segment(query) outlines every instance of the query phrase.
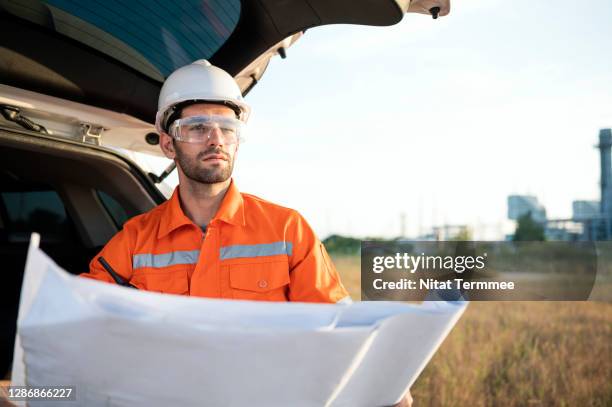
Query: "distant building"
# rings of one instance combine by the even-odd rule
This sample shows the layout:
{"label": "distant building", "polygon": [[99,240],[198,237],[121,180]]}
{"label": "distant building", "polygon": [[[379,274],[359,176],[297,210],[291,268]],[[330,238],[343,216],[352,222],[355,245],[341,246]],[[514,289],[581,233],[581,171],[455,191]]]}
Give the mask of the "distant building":
{"label": "distant building", "polygon": [[584,227],[583,240],[612,240],[612,156],[611,152],[612,148],[612,129],[601,129],[599,135],[599,143],[596,147],[600,150],[600,183],[601,199],[598,213],[586,219],[582,220]]}
{"label": "distant building", "polygon": [[[601,129],[599,133],[599,144],[595,146],[600,150],[600,191],[601,201],[576,200],[572,204],[573,215],[571,219],[553,219],[547,220],[545,208],[540,204],[535,196],[519,195],[512,195],[508,197],[508,219],[517,220],[525,214],[530,212],[533,220],[543,225],[546,240],[563,240],[567,241],[582,240],[612,240],[612,129]],[[505,238],[510,239],[511,235]]]}
{"label": "distant building", "polygon": [[584,235],[584,223],[570,219],[555,219],[553,220],[548,220],[544,229],[545,239],[548,241],[570,241],[585,240],[581,237]]}
{"label": "distant building", "polygon": [[600,149],[600,172],[601,202],[601,214],[608,218],[612,218],[612,157],[611,153],[612,143],[612,133],[611,129],[601,129],[599,136],[600,142],[596,147]]}
{"label": "distant building", "polygon": [[572,202],[572,220],[579,222],[599,217],[600,215],[600,201],[595,201],[577,200]]}
{"label": "distant building", "polygon": [[517,220],[526,214],[530,212],[532,220],[538,223],[545,223],[547,219],[546,216],[546,209],[540,204],[535,196],[525,195],[510,195],[508,198],[508,218],[512,220]]}

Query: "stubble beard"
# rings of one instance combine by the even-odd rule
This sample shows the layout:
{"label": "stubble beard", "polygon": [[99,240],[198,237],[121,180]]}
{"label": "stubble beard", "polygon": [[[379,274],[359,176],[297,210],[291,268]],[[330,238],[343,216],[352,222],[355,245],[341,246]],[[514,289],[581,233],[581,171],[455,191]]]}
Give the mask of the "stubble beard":
{"label": "stubble beard", "polygon": [[[187,178],[200,183],[209,184],[221,183],[226,181],[231,177],[233,170],[234,158],[220,148],[214,148],[208,149],[199,153],[194,157],[189,156],[182,151],[177,142],[175,144],[176,157],[178,164]],[[216,166],[211,168],[205,168],[202,160],[204,156],[210,154],[223,154],[227,159],[227,165]]]}

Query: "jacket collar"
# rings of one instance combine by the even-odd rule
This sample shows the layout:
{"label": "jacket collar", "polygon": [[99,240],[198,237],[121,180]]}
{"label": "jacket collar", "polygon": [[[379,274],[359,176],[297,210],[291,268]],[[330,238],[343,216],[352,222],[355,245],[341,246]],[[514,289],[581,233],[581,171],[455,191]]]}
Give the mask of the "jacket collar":
{"label": "jacket collar", "polygon": [[[225,195],[217,212],[211,221],[219,220],[234,225],[241,226],[245,226],[244,205],[242,196],[232,179],[229,187]],[[180,204],[179,188],[177,185],[171,197],[164,206],[162,210],[161,219],[157,237],[161,238],[178,228],[185,225],[195,225],[192,220],[185,215]]]}

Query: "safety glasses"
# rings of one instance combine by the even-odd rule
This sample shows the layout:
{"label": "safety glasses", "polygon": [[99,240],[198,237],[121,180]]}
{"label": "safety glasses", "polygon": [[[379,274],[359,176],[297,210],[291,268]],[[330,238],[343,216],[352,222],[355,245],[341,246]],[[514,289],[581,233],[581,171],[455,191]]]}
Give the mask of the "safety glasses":
{"label": "safety glasses", "polygon": [[169,127],[168,134],[176,140],[191,143],[204,143],[209,141],[212,136],[217,134],[220,137],[221,143],[226,145],[238,143],[240,141],[244,141],[241,136],[242,126],[243,122],[235,118],[215,115],[208,115],[204,116],[193,116],[176,120]]}

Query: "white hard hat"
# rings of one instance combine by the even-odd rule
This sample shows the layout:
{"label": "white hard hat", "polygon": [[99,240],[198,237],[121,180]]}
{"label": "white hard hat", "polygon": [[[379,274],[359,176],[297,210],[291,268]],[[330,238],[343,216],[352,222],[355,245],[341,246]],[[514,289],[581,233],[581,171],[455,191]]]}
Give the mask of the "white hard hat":
{"label": "white hard hat", "polygon": [[173,72],[166,80],[161,89],[158,101],[158,108],[155,125],[158,132],[164,132],[168,125],[167,121],[174,111],[175,106],[184,102],[193,101],[213,102],[227,105],[237,111],[237,117],[246,124],[250,113],[250,108],[244,101],[239,87],[233,77],[223,70],[202,59],[180,68]]}

